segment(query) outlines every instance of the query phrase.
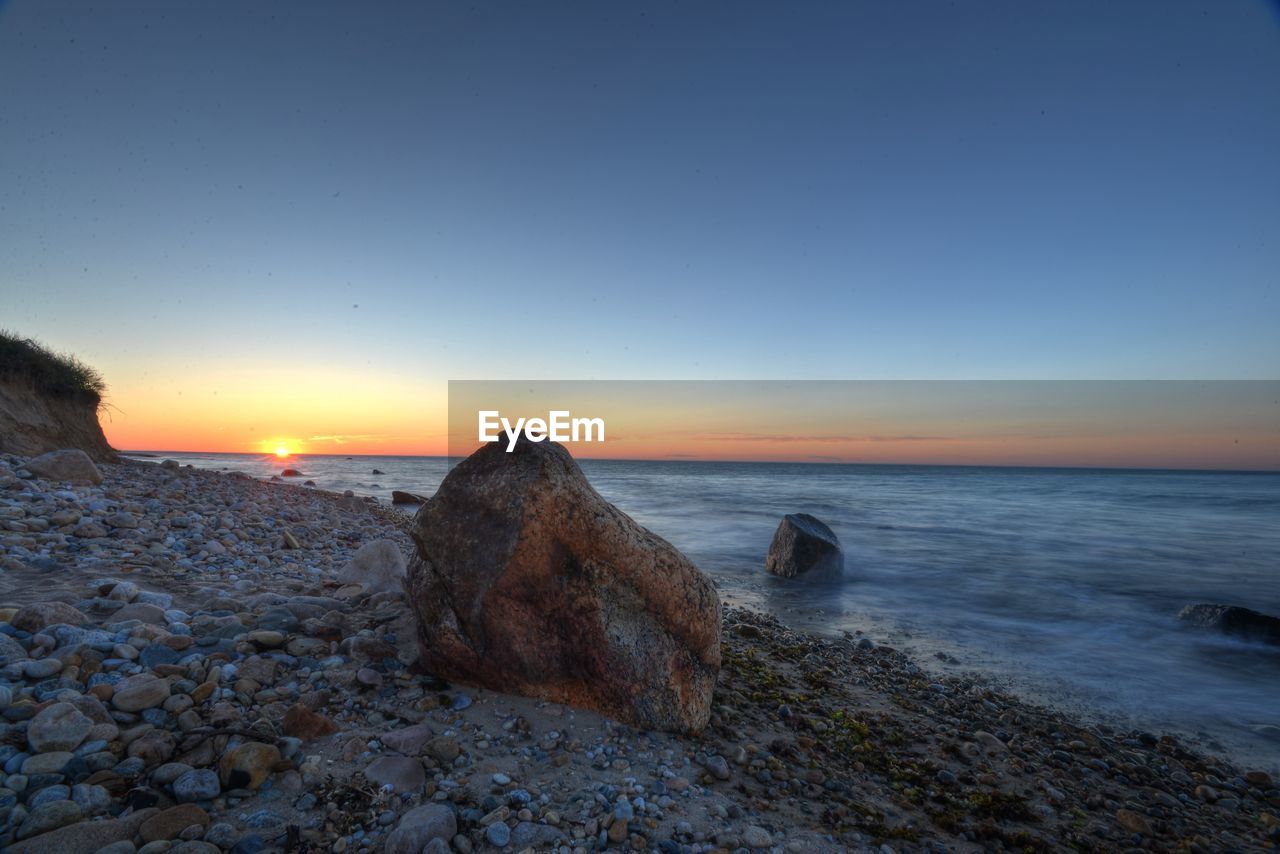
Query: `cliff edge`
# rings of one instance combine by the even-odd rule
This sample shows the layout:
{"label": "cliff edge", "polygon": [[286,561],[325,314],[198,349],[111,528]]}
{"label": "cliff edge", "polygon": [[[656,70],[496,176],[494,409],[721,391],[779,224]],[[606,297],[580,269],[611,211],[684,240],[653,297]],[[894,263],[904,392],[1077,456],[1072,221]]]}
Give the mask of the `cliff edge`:
{"label": "cliff edge", "polygon": [[54,353],[36,342],[0,331],[0,453],[32,456],[59,449],[79,448],[97,462],[114,462],[118,457],[105,438],[97,418],[105,385],[97,372],[73,357]]}

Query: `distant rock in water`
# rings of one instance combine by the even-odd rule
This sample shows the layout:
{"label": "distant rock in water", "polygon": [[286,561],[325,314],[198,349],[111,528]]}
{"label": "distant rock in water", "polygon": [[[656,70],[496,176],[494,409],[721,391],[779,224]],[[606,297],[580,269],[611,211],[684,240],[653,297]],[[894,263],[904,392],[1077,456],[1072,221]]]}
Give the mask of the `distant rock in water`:
{"label": "distant rock in water", "polygon": [[391,494],[393,504],[422,504],[426,503],[428,499],[424,496],[405,491],[397,490],[393,490]]}
{"label": "distant rock in water", "polygon": [[281,476],[286,477],[299,477],[303,476],[300,471],[292,468],[286,468],[281,472]]}
{"label": "distant rock in water", "polygon": [[1196,604],[1186,606],[1178,615],[1179,619],[1199,627],[1216,630],[1226,634],[1269,644],[1280,645],[1280,618],[1260,613],[1244,607],[1218,604]]}
{"label": "distant rock in water", "polygon": [[592,488],[569,453],[560,444],[521,442],[509,453],[497,443],[485,445],[451,471],[433,498],[417,514],[412,534],[418,550],[410,565],[406,589],[416,618],[423,665],[438,677],[592,709],[640,728],[693,732],[705,727],[720,665],[720,602],[713,583],[679,551],[607,502]]}
{"label": "distant rock in water", "polygon": [[64,449],[49,452],[28,460],[23,466],[35,476],[51,481],[78,484],[101,484],[104,477],[87,453],[78,449]]}
{"label": "distant rock in water", "polygon": [[775,532],[766,559],[766,569],[777,576],[792,577],[818,569],[837,569],[843,567],[843,555],[839,541],[834,532],[824,523],[812,515],[802,513],[785,515]]}
{"label": "distant rock in water", "polygon": [[385,473],[384,472],[380,470],[375,468],[376,469],[372,469],[371,474],[376,475],[382,475]]}

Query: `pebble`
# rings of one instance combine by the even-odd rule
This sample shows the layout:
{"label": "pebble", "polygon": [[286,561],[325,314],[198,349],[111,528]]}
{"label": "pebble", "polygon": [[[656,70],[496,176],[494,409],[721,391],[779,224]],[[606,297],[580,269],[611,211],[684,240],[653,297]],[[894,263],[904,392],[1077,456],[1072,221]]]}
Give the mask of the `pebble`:
{"label": "pebble", "polygon": [[485,831],[485,836],[489,843],[499,848],[504,847],[510,842],[511,836],[510,828],[504,822],[494,822],[487,827]]}

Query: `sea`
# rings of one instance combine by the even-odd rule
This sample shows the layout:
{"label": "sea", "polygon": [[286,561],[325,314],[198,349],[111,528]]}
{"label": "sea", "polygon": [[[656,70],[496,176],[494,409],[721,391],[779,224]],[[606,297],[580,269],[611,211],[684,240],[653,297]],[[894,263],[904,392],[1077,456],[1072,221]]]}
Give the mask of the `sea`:
{"label": "sea", "polygon": [[[595,490],[651,530],[673,543],[716,581],[724,600],[772,612],[796,628],[828,634],[852,632],[912,653],[927,670],[974,678],[1052,707],[1112,726],[1173,733],[1252,768],[1280,769],[1280,649],[1188,627],[1176,615],[1187,603],[1229,603],[1280,616],[1280,474],[1195,471],[656,461],[579,460]],[[319,489],[373,496],[389,504],[392,489],[431,495],[449,471],[449,459],[429,457],[301,455],[281,460],[271,455],[152,452],[196,467],[243,472],[266,479],[292,466]],[[824,578],[779,579],[764,571],[765,553],[782,515],[799,512],[814,514],[836,531],[845,552],[844,573]]]}

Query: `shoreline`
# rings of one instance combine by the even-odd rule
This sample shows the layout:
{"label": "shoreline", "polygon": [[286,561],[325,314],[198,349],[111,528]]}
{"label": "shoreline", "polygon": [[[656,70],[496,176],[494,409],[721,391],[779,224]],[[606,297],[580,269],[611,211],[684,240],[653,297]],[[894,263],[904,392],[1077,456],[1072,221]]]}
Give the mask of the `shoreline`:
{"label": "shoreline", "polygon": [[[129,812],[182,810],[199,822],[172,830],[184,850],[227,850],[249,836],[273,851],[292,841],[308,850],[382,850],[415,808],[449,806],[454,831],[439,850],[984,850],[995,845],[1039,850],[1185,847],[1190,850],[1267,850],[1280,839],[1280,792],[1265,773],[1206,756],[1170,736],[1118,730],[1049,709],[965,676],[930,673],[906,653],[853,636],[824,637],[787,628],[775,616],[731,606],[723,611],[723,664],[710,724],[698,737],[638,732],[592,713],[463,686],[444,686],[414,671],[412,624],[401,595],[360,590],[335,579],[358,544],[371,538],[393,539],[407,553],[410,515],[382,504],[287,482],[270,482],[198,468],[170,469],[137,460],[102,466],[106,481],[69,490],[38,481],[19,481],[9,460],[0,462],[0,541],[5,544],[0,607],[55,600],[80,609],[108,651],[85,646],[85,635],[11,632],[18,610],[4,608],[4,782],[25,786],[0,798],[9,846],[37,812],[70,802],[48,834],[128,821]],[[9,771],[34,716],[69,692],[112,695],[100,687],[105,673],[151,672],[170,683],[162,715],[116,709],[97,725],[118,730],[102,750],[92,751],[99,769],[44,786],[30,810],[32,774]],[[178,804],[174,762],[197,769],[219,766],[244,743],[273,746],[279,757],[256,788],[224,788],[214,797]],[[137,604],[142,593],[173,599],[158,622],[113,628],[112,615]],[[96,802],[54,797],[73,784],[102,789]],[[371,784],[391,776],[392,792]],[[27,662],[60,661],[58,670]]]}

